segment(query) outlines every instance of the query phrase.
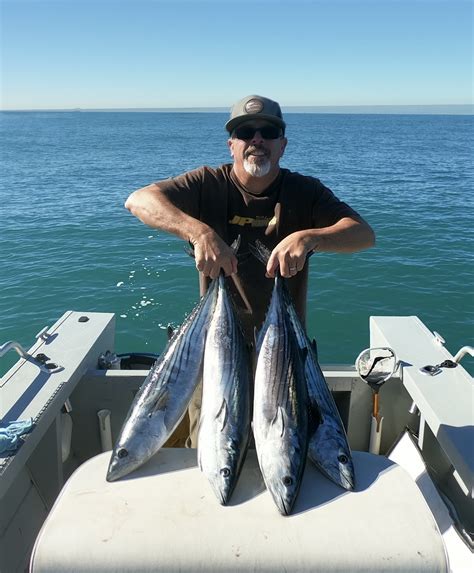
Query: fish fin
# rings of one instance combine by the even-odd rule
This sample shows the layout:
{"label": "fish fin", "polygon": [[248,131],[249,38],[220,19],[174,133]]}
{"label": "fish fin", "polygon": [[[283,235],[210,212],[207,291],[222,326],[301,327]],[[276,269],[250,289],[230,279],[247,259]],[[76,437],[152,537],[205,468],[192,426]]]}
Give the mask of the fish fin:
{"label": "fish fin", "polygon": [[311,347],[317,359],[318,359],[318,354],[317,343],[315,339],[313,338],[311,342]]}
{"label": "fish fin", "polygon": [[279,406],[271,423],[272,428],[273,428],[280,437],[283,437],[285,430],[285,421],[283,409]]}
{"label": "fish fin", "polygon": [[221,424],[220,431],[222,432],[224,429],[227,423],[228,415],[228,408],[227,403],[225,399],[223,399],[223,401],[215,419],[219,421]]}
{"label": "fish fin", "polygon": [[262,242],[257,239],[253,245],[249,243],[249,250],[260,262],[266,266],[269,258],[270,258],[271,252]]}
{"label": "fish fin", "polygon": [[189,246],[184,246],[184,250],[186,254],[190,256],[191,258],[195,258],[194,246],[189,240]]}
{"label": "fish fin", "polygon": [[[261,262],[266,266],[269,259],[272,251],[258,239],[257,239],[253,245],[249,243],[249,251]],[[310,251],[306,256],[306,262],[314,253],[314,251]]]}
{"label": "fish fin", "polygon": [[277,202],[274,209],[274,215],[269,222],[265,231],[265,236],[271,235],[273,233],[277,230],[277,235],[279,235],[278,229],[280,225],[281,217],[281,202]]}
{"label": "fish fin", "polygon": [[246,295],[238,275],[232,274],[229,278],[231,279],[234,284],[235,288],[240,296],[245,307],[249,312],[252,312],[252,308],[250,303]]}
{"label": "fish fin", "polygon": [[303,365],[306,361],[308,354],[308,347],[306,346],[301,347],[297,346],[301,349],[300,350],[303,363]]}
{"label": "fish fin", "polygon": [[234,240],[230,246],[230,247],[234,253],[236,255],[240,247],[241,241],[241,235],[239,234],[235,240]]}

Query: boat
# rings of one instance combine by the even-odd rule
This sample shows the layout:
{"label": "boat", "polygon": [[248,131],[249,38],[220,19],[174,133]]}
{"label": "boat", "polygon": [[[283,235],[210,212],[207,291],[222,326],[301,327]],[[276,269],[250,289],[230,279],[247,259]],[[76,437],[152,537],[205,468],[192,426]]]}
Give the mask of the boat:
{"label": "boat", "polygon": [[353,453],[356,476],[355,491],[346,491],[329,481],[309,462],[292,516],[279,516],[263,484],[254,451],[250,450],[230,505],[220,506],[197,466],[195,449],[163,448],[149,462],[122,480],[108,484],[105,477],[112,447],[134,397],[155,358],[149,355],[120,357],[115,354],[115,314],[67,311],[54,325],[44,328],[28,351],[12,340],[0,346],[0,356],[15,350],[20,358],[0,380],[0,416],[3,425],[32,421],[15,452],[0,454],[0,573],[38,572],[184,571],[378,571],[450,571],[457,573],[474,570],[473,552],[474,510],[474,383],[460,361],[474,350],[468,345],[452,356],[440,335],[432,332],[415,316],[373,316],[369,318],[370,346],[361,356],[375,358],[381,349],[397,358],[392,369],[377,381],[361,373],[360,363],[321,365],[342,417]]}

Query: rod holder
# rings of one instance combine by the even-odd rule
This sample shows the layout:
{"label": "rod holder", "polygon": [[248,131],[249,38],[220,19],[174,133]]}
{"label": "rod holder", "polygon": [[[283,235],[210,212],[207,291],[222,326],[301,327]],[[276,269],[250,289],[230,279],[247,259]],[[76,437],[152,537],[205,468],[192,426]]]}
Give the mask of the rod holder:
{"label": "rod holder", "polygon": [[99,430],[100,434],[101,446],[103,452],[112,450],[112,438],[110,417],[111,415],[111,411],[107,409],[103,409],[97,412],[97,416],[99,420]]}
{"label": "rod holder", "polygon": [[370,437],[369,448],[369,452],[377,455],[380,454],[380,450],[382,431],[383,417],[376,418],[372,416],[371,421]]}

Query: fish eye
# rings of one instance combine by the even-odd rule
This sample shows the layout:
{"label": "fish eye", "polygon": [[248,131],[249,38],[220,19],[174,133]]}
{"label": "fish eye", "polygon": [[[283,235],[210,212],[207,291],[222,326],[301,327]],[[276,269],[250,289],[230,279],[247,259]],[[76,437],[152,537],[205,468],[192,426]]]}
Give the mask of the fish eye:
{"label": "fish eye", "polygon": [[124,448],[120,448],[117,452],[117,456],[121,459],[122,459],[128,456],[128,451]]}
{"label": "fish eye", "polygon": [[284,476],[282,479],[282,481],[283,485],[287,486],[287,487],[292,485],[293,483],[293,479],[290,477],[292,476]]}
{"label": "fish eye", "polygon": [[346,464],[348,461],[348,457],[344,454],[342,454],[338,456],[338,461],[343,464]]}
{"label": "fish eye", "polygon": [[229,477],[230,476],[230,472],[229,468],[225,467],[220,470],[220,474],[225,478]]}

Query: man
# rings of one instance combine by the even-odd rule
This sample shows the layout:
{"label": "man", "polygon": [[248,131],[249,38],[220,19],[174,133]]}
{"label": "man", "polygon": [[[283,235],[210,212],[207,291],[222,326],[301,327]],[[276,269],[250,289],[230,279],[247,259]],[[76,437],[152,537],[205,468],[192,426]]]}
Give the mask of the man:
{"label": "man", "polygon": [[[375,240],[373,231],[357,212],[339,200],[317,179],[290,172],[278,165],[287,145],[284,122],[279,104],[265,97],[250,95],[233,105],[226,127],[229,134],[228,144],[233,163],[214,169],[203,167],[173,178],[155,183],[133,192],[124,205],[145,224],[172,233],[194,245],[196,267],[200,273],[201,295],[206,291],[209,280],[217,277],[221,270],[232,279],[229,283],[247,339],[252,342],[255,328],[261,327],[269,302],[276,269],[288,280],[288,286],[301,319],[305,321],[308,271],[307,255],[313,251],[352,252],[373,246]],[[272,251],[266,269],[248,251],[248,245],[254,242],[258,238]],[[240,235],[241,245],[236,257],[229,245]],[[194,430],[193,415],[190,423]]]}

